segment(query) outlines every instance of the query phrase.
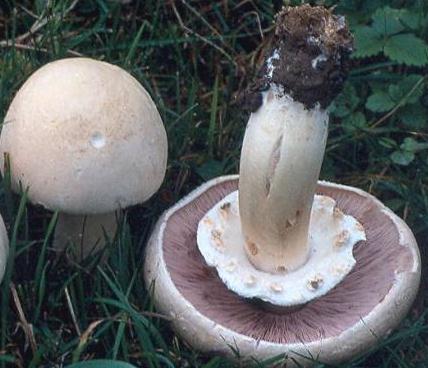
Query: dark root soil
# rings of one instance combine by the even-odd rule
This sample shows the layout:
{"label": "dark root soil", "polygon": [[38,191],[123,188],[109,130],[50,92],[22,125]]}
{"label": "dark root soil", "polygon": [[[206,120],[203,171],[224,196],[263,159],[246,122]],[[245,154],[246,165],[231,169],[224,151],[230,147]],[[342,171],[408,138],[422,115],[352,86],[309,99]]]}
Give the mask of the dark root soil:
{"label": "dark root soil", "polygon": [[[261,104],[260,93],[268,87],[271,82],[283,87],[284,91],[303,104],[308,108],[312,108],[318,102],[322,108],[327,107],[334,98],[341,90],[348,72],[348,60],[352,49],[353,39],[343,17],[334,15],[327,9],[319,6],[315,7],[306,4],[298,7],[285,7],[276,15],[276,26],[275,37],[272,47],[267,53],[264,64],[257,80],[249,89],[245,100],[255,102],[246,106],[252,111],[256,111]],[[275,53],[280,57],[271,59],[269,68],[269,58]],[[269,77],[269,70],[273,65],[273,71]]]}

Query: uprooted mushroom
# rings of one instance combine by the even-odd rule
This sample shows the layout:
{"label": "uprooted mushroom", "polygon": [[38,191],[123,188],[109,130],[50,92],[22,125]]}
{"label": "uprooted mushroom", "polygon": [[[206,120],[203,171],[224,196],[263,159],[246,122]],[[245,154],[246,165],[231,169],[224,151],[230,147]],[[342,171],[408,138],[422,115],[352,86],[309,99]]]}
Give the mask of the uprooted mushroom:
{"label": "uprooted mushroom", "polygon": [[172,317],[173,325],[186,340],[203,351],[220,352],[233,356],[231,345],[244,357],[267,358],[285,353],[295,362],[309,366],[316,359],[329,363],[337,363],[367,349],[380,337],[389,333],[407,312],[416,294],[420,277],[420,259],[415,239],[406,224],[371,195],[359,189],[325,182],[317,182],[326,144],[328,121],[327,106],[342,88],[348,69],[348,57],[352,49],[352,39],[344,19],[323,8],[305,5],[298,7],[286,7],[277,15],[274,45],[268,53],[259,78],[248,90],[252,111],[245,134],[241,157],[239,177],[221,177],[204,184],[163,214],[149,241],[145,265],[146,282],[153,287],[155,302],[159,309]]}

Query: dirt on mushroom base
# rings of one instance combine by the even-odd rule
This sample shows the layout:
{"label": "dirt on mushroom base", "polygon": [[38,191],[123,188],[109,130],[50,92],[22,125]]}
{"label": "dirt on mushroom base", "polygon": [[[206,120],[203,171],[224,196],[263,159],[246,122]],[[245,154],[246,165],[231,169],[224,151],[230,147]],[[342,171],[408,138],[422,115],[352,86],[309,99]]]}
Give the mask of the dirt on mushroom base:
{"label": "dirt on mushroom base", "polygon": [[309,109],[319,103],[322,108],[326,108],[333,99],[342,89],[349,67],[348,59],[352,49],[353,39],[343,17],[334,15],[328,10],[322,7],[313,7],[305,5],[297,8],[286,7],[277,15],[275,38],[264,63],[255,82],[251,84],[241,98],[241,102],[244,108],[252,112],[256,111],[262,103],[261,93],[268,88],[271,82],[283,87],[284,91],[296,100],[302,103]]}

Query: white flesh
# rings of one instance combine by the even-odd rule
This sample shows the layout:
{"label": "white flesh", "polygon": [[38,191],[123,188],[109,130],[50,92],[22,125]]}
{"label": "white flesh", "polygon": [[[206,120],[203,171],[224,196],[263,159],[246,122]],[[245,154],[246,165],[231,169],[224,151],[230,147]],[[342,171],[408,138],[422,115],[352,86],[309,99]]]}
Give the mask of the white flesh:
{"label": "white flesh", "polygon": [[248,257],[255,267],[265,272],[278,273],[285,269],[291,271],[303,265],[308,259],[310,250],[308,244],[308,231],[312,202],[324,154],[328,130],[328,115],[325,110],[315,107],[309,110],[302,104],[294,101],[273,85],[263,96],[263,104],[250,118],[246,130],[241,154],[239,188],[239,207],[243,232],[246,239],[246,249]]}

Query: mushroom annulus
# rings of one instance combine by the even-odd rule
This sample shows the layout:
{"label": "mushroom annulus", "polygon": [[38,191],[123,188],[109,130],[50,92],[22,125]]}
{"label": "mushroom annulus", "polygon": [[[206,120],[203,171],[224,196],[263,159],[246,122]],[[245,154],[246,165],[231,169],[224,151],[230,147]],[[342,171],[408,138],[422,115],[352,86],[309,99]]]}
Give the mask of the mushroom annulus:
{"label": "mushroom annulus", "polygon": [[252,112],[246,129],[241,155],[239,176],[225,176],[211,180],[195,190],[162,215],[148,243],[145,264],[145,277],[158,309],[169,316],[177,332],[194,347],[206,352],[246,358],[267,359],[285,353],[284,363],[288,366],[309,366],[318,361],[333,364],[344,361],[366,350],[391,331],[407,313],[418,289],[420,277],[420,261],[418,248],[412,233],[403,221],[371,195],[359,189],[318,180],[327,138],[328,118],[327,106],[340,91],[345,80],[352,46],[352,39],[343,17],[334,15],[326,8],[304,5],[297,7],[284,7],[277,16],[274,41],[258,79],[249,89],[248,98]]}
{"label": "mushroom annulus", "polygon": [[6,115],[0,139],[1,168],[4,172],[4,157],[9,156],[12,186],[15,191],[28,190],[28,197],[31,202],[59,212],[54,239],[54,248],[62,250],[68,247],[72,248],[72,256],[79,260],[103,248],[107,239],[112,240],[116,232],[119,212],[126,207],[144,202],[155,193],[163,181],[167,159],[167,137],[161,118],[152,99],[140,83],[123,69],[107,63],[86,58],[67,58],[47,64],[32,74],[16,94]]}

